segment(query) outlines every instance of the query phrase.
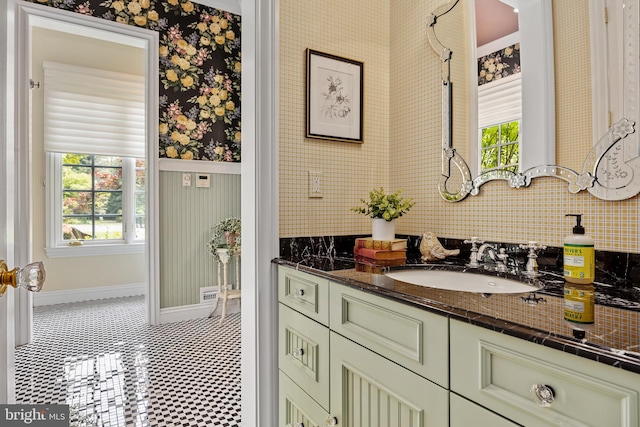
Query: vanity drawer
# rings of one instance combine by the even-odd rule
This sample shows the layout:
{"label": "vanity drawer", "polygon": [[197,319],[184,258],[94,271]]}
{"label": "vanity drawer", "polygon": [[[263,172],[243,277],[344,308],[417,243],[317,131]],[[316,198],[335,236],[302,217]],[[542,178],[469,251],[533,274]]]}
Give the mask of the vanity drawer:
{"label": "vanity drawer", "polygon": [[293,309],[300,312],[316,321],[328,327],[328,300],[329,284],[328,280],[299,271],[284,267],[278,268],[278,287],[279,301]]}
{"label": "vanity drawer", "polygon": [[329,409],[329,329],[282,304],[279,304],[279,366],[281,370],[325,409]]}
{"label": "vanity drawer", "polygon": [[[451,365],[451,390],[472,400],[520,424],[528,426],[547,426],[552,425],[637,427],[640,421],[638,411],[640,400],[640,375],[621,370],[593,361],[458,321],[452,320],[450,325]],[[547,386],[554,393],[549,407],[544,407],[534,400],[532,389],[536,385]]]}
{"label": "vanity drawer", "polygon": [[448,319],[444,316],[436,315],[420,309],[335,283],[330,283],[330,329],[340,334],[410,370],[448,389]]}
{"label": "vanity drawer", "polygon": [[293,427],[302,426],[306,427],[323,426],[329,414],[321,407],[288,377],[282,371],[279,374],[279,426],[285,427]]}

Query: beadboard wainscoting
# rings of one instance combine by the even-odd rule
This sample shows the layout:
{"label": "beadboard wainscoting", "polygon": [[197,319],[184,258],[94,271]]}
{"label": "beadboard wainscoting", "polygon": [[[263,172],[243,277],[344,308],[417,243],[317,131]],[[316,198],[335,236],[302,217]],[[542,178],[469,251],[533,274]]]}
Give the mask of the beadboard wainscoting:
{"label": "beadboard wainscoting", "polygon": [[[160,234],[159,238],[160,266],[160,306],[164,317],[168,312],[163,309],[196,305],[200,304],[200,287],[217,287],[217,267],[207,248],[211,228],[220,221],[230,216],[240,217],[240,174],[233,174],[190,171],[161,171],[159,180],[160,198]],[[195,187],[198,175],[209,175],[210,188]],[[236,284],[235,259],[229,269],[229,282]],[[183,186],[183,174],[190,175],[191,186]],[[206,317],[210,311],[202,310]]]}

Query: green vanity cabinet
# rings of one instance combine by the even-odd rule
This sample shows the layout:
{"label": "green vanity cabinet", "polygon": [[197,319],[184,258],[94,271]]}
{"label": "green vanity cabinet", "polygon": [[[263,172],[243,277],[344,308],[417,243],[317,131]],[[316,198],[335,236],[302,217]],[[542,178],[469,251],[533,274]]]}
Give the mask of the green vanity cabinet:
{"label": "green vanity cabinet", "polygon": [[[448,377],[447,319],[387,299],[371,295],[291,269],[279,267],[279,349],[280,423],[282,427],[300,427],[334,425],[357,427],[374,427],[447,426],[449,413],[449,391],[425,377],[432,375],[445,384]],[[339,313],[334,313],[334,305],[342,307]]]}
{"label": "green vanity cabinet", "polygon": [[[639,411],[640,399],[640,375],[513,337],[451,319],[450,323],[451,369],[451,391],[472,401],[519,424],[527,426],[551,426],[636,427],[640,425]],[[536,389],[540,397],[535,396]]]}
{"label": "green vanity cabinet", "polygon": [[640,375],[581,357],[430,312],[416,307],[281,266],[279,270],[279,316],[280,426],[299,427],[334,425],[354,427],[420,426],[424,427],[513,426],[542,427],[553,426],[640,427]]}

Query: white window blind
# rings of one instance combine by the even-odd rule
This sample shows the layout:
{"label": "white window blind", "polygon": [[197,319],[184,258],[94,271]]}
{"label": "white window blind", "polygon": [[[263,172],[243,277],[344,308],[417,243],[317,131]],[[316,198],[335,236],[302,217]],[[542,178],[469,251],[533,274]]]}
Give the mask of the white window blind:
{"label": "white window blind", "polygon": [[145,158],[145,77],[141,76],[64,64],[44,62],[44,142],[45,152],[80,153]]}
{"label": "white window blind", "polygon": [[478,87],[478,127],[481,129],[501,123],[520,120],[522,115],[522,107],[521,84],[520,73],[518,73],[494,82],[484,84]]}

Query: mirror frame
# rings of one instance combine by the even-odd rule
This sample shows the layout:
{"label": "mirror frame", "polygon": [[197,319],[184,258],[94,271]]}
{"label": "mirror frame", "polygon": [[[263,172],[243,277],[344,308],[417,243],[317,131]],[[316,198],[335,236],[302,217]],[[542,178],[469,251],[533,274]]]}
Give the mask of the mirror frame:
{"label": "mirror frame", "polygon": [[[485,172],[473,178],[467,163],[452,145],[452,85],[450,79],[450,62],[453,52],[438,40],[435,30],[438,19],[450,11],[458,4],[460,0],[451,0],[432,11],[427,20],[427,37],[432,48],[439,56],[443,68],[442,89],[442,172],[438,184],[438,191],[445,201],[458,202],[470,195],[478,195],[481,187],[484,183],[496,180],[506,181],[512,188],[530,187],[533,179],[539,177],[554,177],[567,181],[570,194],[586,190],[596,197],[606,200],[623,200],[640,193],[640,146],[637,135],[630,137],[635,131],[635,121],[624,118],[612,126],[609,130],[593,147],[585,159],[581,174],[567,167],[547,163],[536,166],[523,165],[522,172],[514,173],[506,170]],[[638,53],[638,0],[627,0],[623,13],[625,50],[624,55],[623,82],[625,89],[624,114],[628,117],[637,118],[639,64]],[[528,1],[539,20],[548,17],[544,27],[551,31],[551,0]],[[446,185],[456,169],[462,180],[458,187],[452,190]],[[552,90],[551,107],[545,110],[547,118],[552,111],[551,123],[555,123],[555,97]],[[551,68],[546,67],[542,73],[553,82],[554,67],[551,60]],[[546,135],[545,145],[555,143],[555,129],[551,137]],[[552,37],[545,37],[542,45],[553,44]],[[538,108],[548,108],[541,103]],[[536,87],[545,87],[548,83]]]}

